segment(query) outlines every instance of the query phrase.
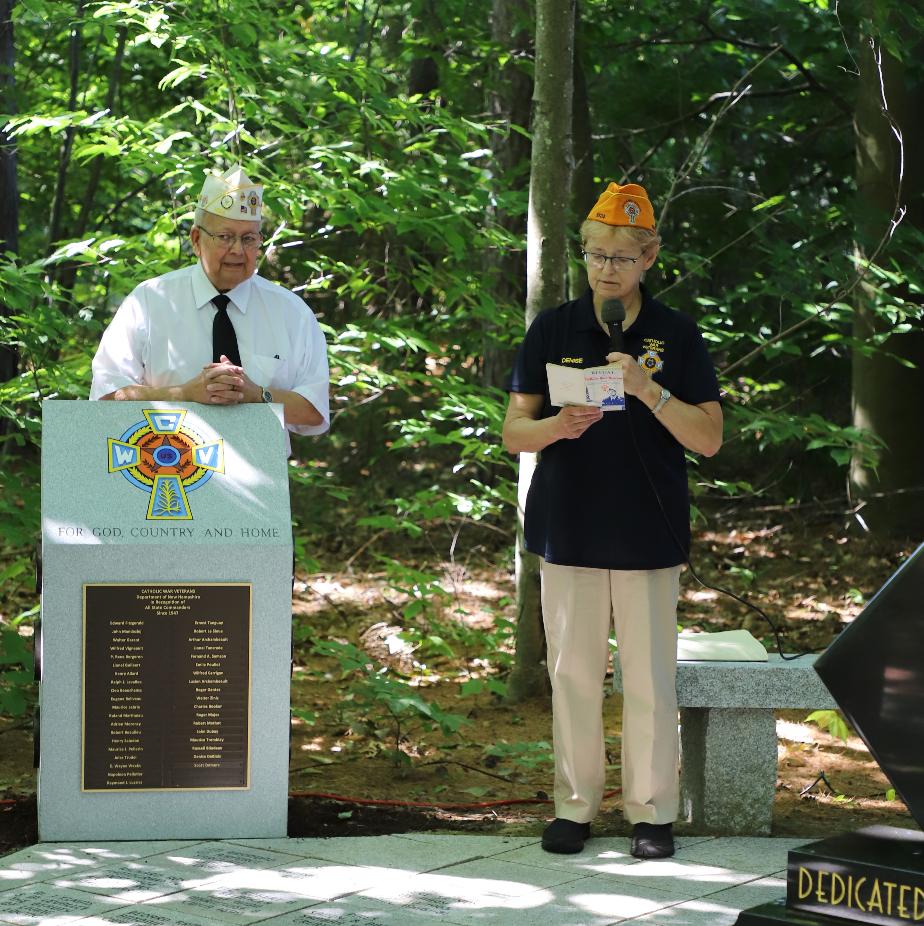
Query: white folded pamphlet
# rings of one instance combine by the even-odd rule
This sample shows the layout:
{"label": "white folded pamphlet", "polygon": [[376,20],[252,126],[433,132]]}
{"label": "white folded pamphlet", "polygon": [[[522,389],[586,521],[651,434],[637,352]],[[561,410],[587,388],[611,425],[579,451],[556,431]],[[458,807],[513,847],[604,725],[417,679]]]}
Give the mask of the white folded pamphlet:
{"label": "white folded pamphlet", "polygon": [[622,411],[625,407],[623,373],[621,367],[614,365],[610,366],[592,367],[583,369],[547,363],[546,368],[551,404],[560,407],[571,405],[588,405],[602,408],[603,411]]}

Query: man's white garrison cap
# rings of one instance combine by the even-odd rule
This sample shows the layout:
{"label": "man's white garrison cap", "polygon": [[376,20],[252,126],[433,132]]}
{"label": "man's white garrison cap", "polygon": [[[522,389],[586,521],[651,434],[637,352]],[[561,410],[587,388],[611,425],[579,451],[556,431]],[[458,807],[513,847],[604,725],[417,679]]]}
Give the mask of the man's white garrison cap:
{"label": "man's white garrison cap", "polygon": [[242,167],[239,165],[231,168],[221,175],[207,174],[199,199],[199,206],[207,212],[227,218],[249,221],[260,221],[262,217],[263,186],[252,182],[247,176]]}

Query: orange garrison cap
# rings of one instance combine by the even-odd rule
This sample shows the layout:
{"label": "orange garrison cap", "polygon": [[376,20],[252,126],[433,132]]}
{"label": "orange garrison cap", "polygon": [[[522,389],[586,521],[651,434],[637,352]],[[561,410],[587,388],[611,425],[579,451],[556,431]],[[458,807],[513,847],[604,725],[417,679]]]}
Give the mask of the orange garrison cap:
{"label": "orange garrison cap", "polygon": [[601,195],[587,217],[590,220],[598,221],[613,226],[628,226],[655,230],[654,212],[645,189],[637,184],[620,185],[612,181]]}

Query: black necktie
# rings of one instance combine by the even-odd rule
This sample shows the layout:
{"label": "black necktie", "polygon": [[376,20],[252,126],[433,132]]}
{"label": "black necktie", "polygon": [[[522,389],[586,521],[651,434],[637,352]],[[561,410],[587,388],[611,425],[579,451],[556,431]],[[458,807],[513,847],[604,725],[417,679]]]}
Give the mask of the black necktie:
{"label": "black necktie", "polygon": [[241,366],[239,350],[235,330],[227,311],[227,306],[230,300],[226,294],[218,294],[211,300],[218,310],[213,321],[213,362],[219,362],[222,354],[226,355],[235,365]]}

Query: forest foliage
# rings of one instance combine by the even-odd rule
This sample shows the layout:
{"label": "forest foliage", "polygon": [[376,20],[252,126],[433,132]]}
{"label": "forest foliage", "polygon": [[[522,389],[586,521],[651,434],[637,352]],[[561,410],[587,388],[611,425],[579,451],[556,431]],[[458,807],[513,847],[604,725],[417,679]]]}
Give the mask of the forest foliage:
{"label": "forest foliage", "polygon": [[[332,371],[332,429],[324,438],[296,440],[290,469],[301,567],[362,563],[397,548],[443,559],[509,551],[514,536],[515,462],[501,447],[502,378],[523,328],[523,302],[510,296],[523,281],[529,161],[505,162],[505,153],[529,135],[529,122],[504,107],[509,73],[532,77],[530,44],[496,37],[490,23],[501,11],[531,35],[534,12],[518,0],[473,3],[466,0],[326,0],[278,5],[261,0],[213,0],[176,4],[139,0],[20,0],[11,4],[1,120],[6,171],[4,253],[0,259],[0,347],[7,374],[0,383],[0,578],[3,588],[0,712],[20,712],[29,657],[17,630],[35,617],[31,557],[38,535],[42,400],[87,398],[92,353],[113,310],[136,283],[191,261],[186,237],[203,175],[239,163],[266,187],[268,241],[259,271],[304,296],[325,328]],[[610,180],[645,183],[655,203],[664,246],[647,285],[664,301],[697,318],[720,370],[729,439],[722,454],[691,469],[698,509],[712,498],[841,499],[851,455],[873,460],[882,443],[850,423],[850,354],[878,347],[852,336],[852,298],[861,274],[885,327],[879,339],[921,336],[921,226],[887,213],[875,216],[884,244],[870,266],[857,259],[858,218],[872,208],[856,197],[854,125],[861,45],[870,40],[901,63],[909,80],[921,84],[920,14],[897,5],[839,6],[824,0],[733,0],[720,6],[681,0],[665,5],[582,0],[577,13],[574,110],[587,129],[574,132],[576,209],[561,218],[572,243],[570,274],[581,281],[576,228],[600,187]]]}

